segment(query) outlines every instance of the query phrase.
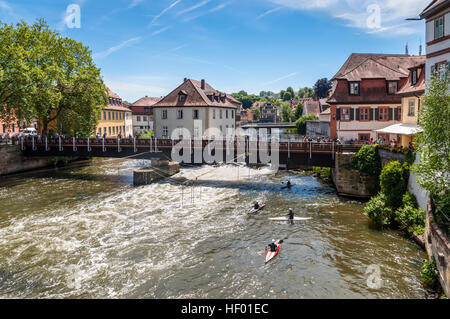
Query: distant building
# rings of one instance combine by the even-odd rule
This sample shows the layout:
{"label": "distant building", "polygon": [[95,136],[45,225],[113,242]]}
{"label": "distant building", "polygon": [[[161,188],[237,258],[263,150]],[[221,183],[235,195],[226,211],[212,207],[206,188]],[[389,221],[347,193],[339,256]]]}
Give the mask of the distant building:
{"label": "distant building", "polygon": [[0,121],[0,135],[7,134],[11,135],[10,136],[18,134],[20,131],[20,125],[18,122],[14,122],[6,123],[1,120]]}
{"label": "distant building", "polygon": [[108,105],[104,106],[100,114],[99,122],[96,129],[96,133],[101,136],[106,135],[107,138],[116,137],[120,134],[123,138],[126,137],[133,136],[132,118],[132,114],[131,110],[123,105],[123,102],[120,96],[108,89]]}
{"label": "distant building", "polygon": [[163,98],[159,97],[151,97],[145,96],[132,104],[131,106],[133,121],[133,132],[135,136],[138,136],[145,133],[148,129],[153,131],[154,128],[153,123],[153,106]]}
{"label": "distant building", "polygon": [[319,101],[310,100],[306,100],[303,105],[303,115],[312,114],[318,117],[320,117],[319,116],[321,112],[320,105]]}
{"label": "distant building", "polygon": [[342,140],[351,140],[366,141],[379,138],[389,140],[398,136],[376,131],[401,122],[402,98],[396,93],[406,83],[410,72],[410,68],[420,64],[424,57],[393,54],[352,54],[333,78],[333,86],[328,102],[331,106],[331,113],[330,130],[331,138],[338,138]]}
{"label": "distant building", "polygon": [[[183,133],[183,129],[187,129],[192,137],[217,137],[217,133],[223,136],[234,131],[236,127],[236,112],[242,104],[230,95],[216,90],[203,80],[199,81],[189,79],[185,79],[183,83],[153,106],[154,131],[157,138],[170,138],[174,136],[177,138],[184,138]],[[210,130],[214,128],[216,132]]]}
{"label": "distant building", "polygon": [[257,102],[253,103],[252,108],[259,108],[260,112],[260,117],[259,122],[266,123],[274,123],[279,122],[279,118],[278,116],[279,112],[279,108],[271,102],[269,101],[259,101],[261,102]]}
{"label": "distant building", "polygon": [[447,76],[450,69],[450,0],[434,0],[420,13],[420,18],[426,20],[426,71],[427,81],[432,75],[436,74],[441,77]]}

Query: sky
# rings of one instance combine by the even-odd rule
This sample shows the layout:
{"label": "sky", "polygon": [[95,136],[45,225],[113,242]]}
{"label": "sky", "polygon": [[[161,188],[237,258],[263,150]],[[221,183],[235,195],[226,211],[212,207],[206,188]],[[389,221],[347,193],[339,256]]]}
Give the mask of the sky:
{"label": "sky", "polygon": [[132,103],[144,96],[164,96],[181,84],[184,78],[204,79],[216,89],[229,94],[243,90],[257,94],[263,90],[277,92],[291,85],[296,92],[300,87],[311,86],[320,78],[332,78],[351,53],[388,53],[403,54],[407,43],[410,55],[418,55],[420,43],[424,47],[425,28],[424,21],[408,21],[404,19],[417,17],[431,0],[108,0],[0,0],[0,20],[7,23],[15,23],[21,20],[31,23],[40,18],[45,19],[50,26],[65,36],[80,41],[91,49],[95,64],[100,68],[105,84],[124,99]]}

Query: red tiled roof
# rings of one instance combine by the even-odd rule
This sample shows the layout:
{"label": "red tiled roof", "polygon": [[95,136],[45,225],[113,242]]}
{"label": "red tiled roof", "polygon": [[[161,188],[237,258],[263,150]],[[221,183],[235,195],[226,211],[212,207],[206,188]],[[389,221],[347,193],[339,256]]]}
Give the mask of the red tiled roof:
{"label": "red tiled roof", "polygon": [[403,86],[399,88],[398,92],[396,93],[399,95],[406,96],[416,94],[423,94],[425,91],[425,56],[423,56],[423,63],[420,64],[415,66],[416,67],[421,68],[421,72],[419,77],[415,85],[412,85],[412,70],[410,73],[407,80]]}
{"label": "red tiled roof", "polygon": [[[182,84],[158,102],[154,104],[154,107],[172,107],[195,106],[201,107],[202,106],[206,106],[229,107],[236,108],[242,105],[240,102],[230,95],[218,91],[211,87],[208,83],[204,82],[204,89],[202,89],[202,82],[190,79],[186,79]],[[184,102],[179,102],[179,93],[185,94],[186,98]],[[225,101],[223,103],[221,97],[225,97]],[[219,96],[219,102],[214,98]],[[209,96],[213,97],[212,102]]]}
{"label": "red tiled roof", "polygon": [[109,105],[104,107],[103,108],[103,109],[108,110],[118,111],[122,111],[131,112],[131,110],[129,108],[122,106]]}
{"label": "red tiled roof", "polygon": [[108,88],[107,87],[108,92],[107,92],[109,97],[112,98],[121,99],[120,96]]}
{"label": "red tiled roof", "polygon": [[152,106],[158,102],[162,100],[162,97],[150,97],[146,96],[142,98],[133,103],[132,106]]}

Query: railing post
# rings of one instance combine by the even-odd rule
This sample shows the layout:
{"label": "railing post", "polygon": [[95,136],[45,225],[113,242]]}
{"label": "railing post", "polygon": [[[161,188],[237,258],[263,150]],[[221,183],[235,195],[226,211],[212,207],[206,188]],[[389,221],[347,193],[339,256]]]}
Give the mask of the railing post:
{"label": "railing post", "polygon": [[117,140],[118,146],[118,152],[120,153],[121,152],[120,143],[120,139],[118,136]]}
{"label": "railing post", "polygon": [[62,142],[62,140],[60,136],[58,137],[59,139],[59,151],[63,151]]}
{"label": "railing post", "polygon": [[105,152],[106,150],[105,143],[105,139],[103,136],[102,141],[102,152]]}
{"label": "railing post", "polygon": [[45,151],[49,151],[48,142],[48,138],[46,135],[45,140]]}
{"label": "railing post", "polygon": [[134,151],[136,154],[137,150],[136,143],[136,139],[134,136],[133,139]]}
{"label": "railing post", "polygon": [[87,142],[87,148],[88,152],[91,152],[92,149],[90,145],[90,137],[88,137]]}
{"label": "railing post", "polygon": [[34,136],[32,136],[32,150],[35,151],[36,149]]}
{"label": "railing post", "polygon": [[335,157],[335,150],[334,152],[335,146],[333,141],[332,143],[332,158],[334,161]]}
{"label": "railing post", "polygon": [[290,138],[289,136],[288,143],[288,157],[290,160]]}
{"label": "railing post", "polygon": [[310,155],[310,159],[312,159],[312,140],[310,143],[310,153],[309,151]]}
{"label": "railing post", "polygon": [[21,149],[22,151],[25,150],[24,143],[24,138],[22,135],[21,140]]}
{"label": "railing post", "polygon": [[158,144],[157,143],[158,141],[155,135],[155,152],[158,152]]}
{"label": "railing post", "polygon": [[73,152],[77,151],[76,144],[76,140],[74,136],[73,138]]}

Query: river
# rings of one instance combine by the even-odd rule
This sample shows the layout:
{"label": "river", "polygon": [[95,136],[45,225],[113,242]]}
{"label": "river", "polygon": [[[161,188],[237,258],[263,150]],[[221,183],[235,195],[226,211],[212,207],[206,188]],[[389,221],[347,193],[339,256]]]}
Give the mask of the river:
{"label": "river", "polygon": [[[258,169],[232,165],[183,168],[177,176],[196,182],[195,187],[182,185],[179,179],[168,179],[143,187],[132,187],[132,170],[144,166],[143,161],[133,160],[98,160],[84,164],[80,163],[56,170],[45,170],[0,178],[0,298],[426,298],[427,294],[418,275],[426,254],[414,243],[398,232],[371,229],[363,212],[363,202],[338,197],[333,188],[323,185],[313,177],[271,171],[268,167]],[[313,219],[293,224],[269,222],[268,218],[285,214],[290,207],[300,216]],[[273,239],[284,239],[278,256],[265,266],[264,247]],[[247,212],[255,199],[268,205],[256,215],[249,216]],[[281,190],[279,185],[289,179],[294,187],[290,190]]]}

